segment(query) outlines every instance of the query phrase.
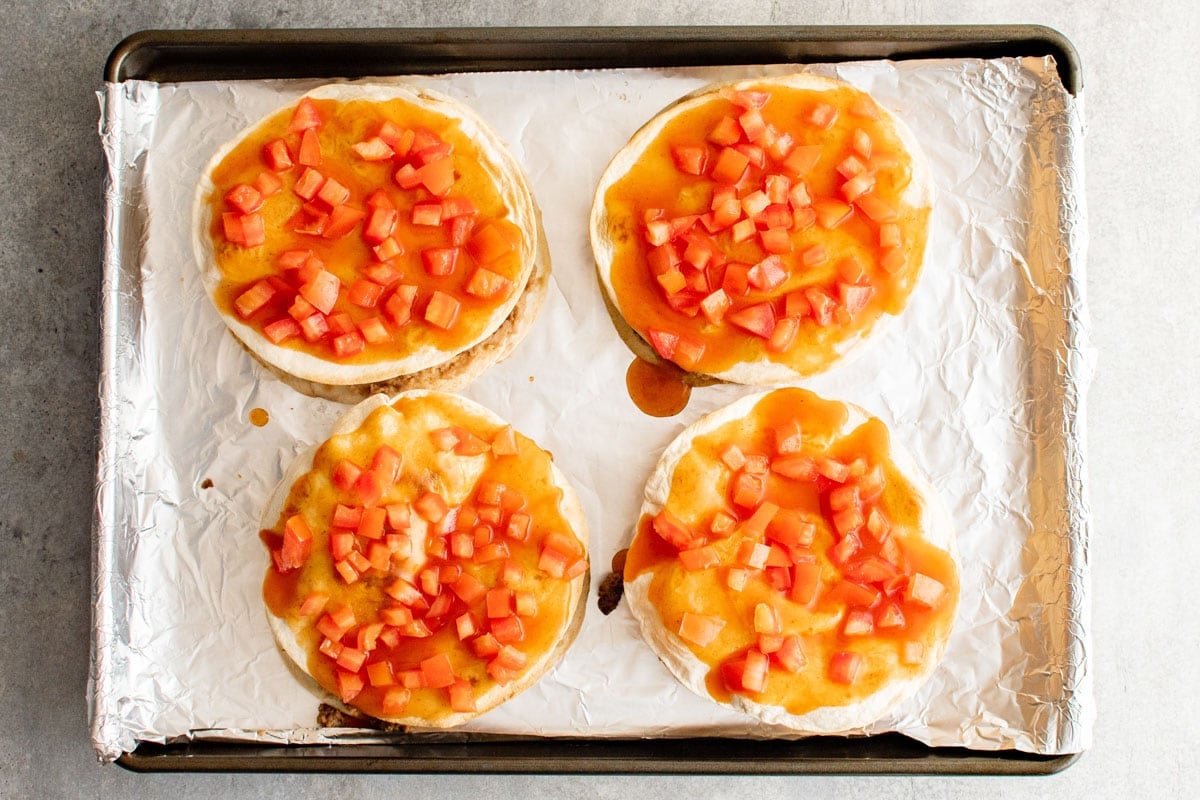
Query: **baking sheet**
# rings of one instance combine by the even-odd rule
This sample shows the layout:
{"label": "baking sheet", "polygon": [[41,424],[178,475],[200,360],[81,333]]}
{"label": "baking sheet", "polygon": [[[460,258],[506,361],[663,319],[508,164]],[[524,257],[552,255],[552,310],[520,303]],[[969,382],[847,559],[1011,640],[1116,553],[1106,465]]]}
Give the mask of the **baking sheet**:
{"label": "baking sheet", "polygon": [[[1088,670],[1087,511],[1083,496],[1082,399],[1089,375],[1082,284],[1085,235],[1080,164],[1081,114],[1046,60],[1002,59],[857,64],[813,68],[868,88],[924,141],[939,190],[926,269],[908,310],[854,363],[805,384],[821,393],[857,402],[882,417],[926,469],[959,526],[964,590],[958,621],[942,668],[920,694],[866,732],[898,730],[930,744],[1047,753],[1077,752],[1087,746],[1093,713]],[[269,638],[259,594],[266,557],[256,536],[259,509],[293,453],[320,439],[344,407],[296,394],[255,365],[228,334],[204,295],[190,252],[190,202],[199,171],[223,140],[319,81],[161,84],[128,82],[105,89],[102,132],[110,167],[97,555],[97,641],[93,677],[93,739],[108,759],[143,742],[191,736],[290,742],[326,741],[332,733],[313,729],[316,703],[291,677]],[[712,80],[789,71],[795,67],[456,75],[412,79],[472,104],[500,133],[527,170],[546,223],[556,275],[546,307],[526,342],[464,393],[492,408],[550,449],[579,491],[594,534],[593,590],[583,632],[563,663],[539,685],[474,723],[470,730],[537,735],[646,736],[778,734],[681,689],[643,645],[625,608],[606,618],[595,610],[595,589],[614,550],[627,545],[645,477],[663,447],[685,424],[750,390],[738,386],[698,389],[684,414],[664,421],[642,416],[624,395],[624,370],[631,358],[604,311],[587,246],[585,222],[594,184],[608,158],[646,118],[678,96]],[[246,419],[255,406],[269,410],[272,421],[260,430]]]}

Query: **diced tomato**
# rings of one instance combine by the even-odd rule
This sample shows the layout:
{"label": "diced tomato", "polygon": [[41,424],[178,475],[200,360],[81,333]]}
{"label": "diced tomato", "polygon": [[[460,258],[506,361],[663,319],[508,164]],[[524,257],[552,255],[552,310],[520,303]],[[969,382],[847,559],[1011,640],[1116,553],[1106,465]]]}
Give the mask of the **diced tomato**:
{"label": "diced tomato", "polygon": [[847,180],[842,186],[840,191],[847,202],[853,202],[860,199],[873,189],[875,185],[875,177],[873,173],[867,172],[863,172]]}
{"label": "diced tomato", "polygon": [[507,644],[522,641],[524,637],[524,628],[519,617],[513,615],[491,621],[491,633],[500,644]]}
{"label": "diced tomato", "polygon": [[766,124],[760,111],[756,108],[752,108],[747,110],[738,118],[738,122],[746,138],[752,142],[759,143],[766,131]]}
{"label": "diced tomato", "polygon": [[327,318],[319,312],[314,312],[299,322],[299,326],[303,337],[310,343],[314,343],[319,341],[329,333],[329,329]]}
{"label": "diced tomato", "polygon": [[803,294],[809,305],[817,325],[826,326],[833,322],[833,313],[837,305],[835,300],[825,291],[819,287],[811,286],[803,289]]}
{"label": "diced tomato", "polygon": [[675,145],[671,150],[676,167],[683,173],[693,175],[703,175],[707,160],[707,148],[703,146],[683,145]]}
{"label": "diced tomato", "polygon": [[393,178],[397,185],[406,190],[414,189],[422,183],[415,167],[408,163],[404,164],[394,173]]}
{"label": "diced tomato", "polygon": [[871,612],[865,609],[855,608],[847,611],[843,624],[842,631],[843,636],[865,636],[874,633],[874,618]]}
{"label": "diced tomato", "polygon": [[439,290],[435,289],[426,308],[424,316],[425,320],[436,327],[448,330],[453,327],[460,309],[460,303],[455,298]]}
{"label": "diced tomato", "polygon": [[398,211],[393,208],[386,208],[378,207],[372,209],[367,217],[362,234],[364,240],[370,244],[378,245],[388,240],[391,236],[398,220]]}
{"label": "diced tomato", "polygon": [[422,251],[422,259],[426,271],[430,276],[443,277],[453,274],[459,253],[459,248],[427,248]]}
{"label": "diced tomato", "polygon": [[903,270],[906,264],[906,260],[903,249],[899,247],[885,248],[880,258],[880,266],[890,274],[894,274]]}
{"label": "diced tomato", "polygon": [[764,500],[766,488],[766,483],[761,476],[755,475],[742,471],[737,474],[731,483],[731,498],[734,504],[745,509],[753,509],[758,507]]}
{"label": "diced tomato", "polygon": [[512,281],[505,277],[484,267],[478,267],[473,274],[464,288],[465,293],[485,299],[507,296],[512,290]]}
{"label": "diced tomato", "polygon": [[[779,510],[779,506],[769,501],[763,501],[749,518],[742,523],[742,531],[746,536],[761,537],[765,532],[768,525]],[[748,478],[752,477],[757,480],[763,480],[760,476],[748,476]]]}
{"label": "diced tomato", "polygon": [[263,156],[268,168],[275,172],[283,172],[292,168],[294,163],[286,143],[283,139],[276,139],[266,144],[263,149]]}
{"label": "diced tomato", "polygon": [[350,672],[356,673],[361,670],[367,656],[366,652],[360,649],[351,647],[344,647],[337,657],[336,661],[337,665]]}
{"label": "diced tomato", "polygon": [[693,571],[700,571],[719,566],[720,558],[716,548],[711,545],[706,545],[679,551],[679,559],[686,570]]}
{"label": "diced tomato", "polygon": [[263,194],[252,185],[242,183],[236,185],[227,192],[224,197],[226,203],[243,214],[249,214],[259,209],[263,201]]}
{"label": "diced tomato", "polygon": [[336,314],[331,314],[328,318],[329,327],[332,334],[336,337],[349,333],[357,329],[352,317],[347,313],[340,313]]}
{"label": "diced tomato", "polygon": [[894,629],[904,627],[906,622],[905,618],[900,608],[897,604],[891,602],[887,602],[878,610],[875,621],[876,626],[882,629]]}
{"label": "diced tomato", "polygon": [[[778,255],[771,255],[751,267],[747,274],[747,278],[751,286],[761,291],[770,292],[782,285],[787,278],[787,273],[782,260]],[[764,239],[764,248],[770,252],[775,252],[766,247]],[[763,234],[769,233],[771,231],[764,231]],[[782,233],[786,238],[786,232]],[[790,251],[790,239],[788,248]]]}
{"label": "diced tomato", "polygon": [[711,173],[711,178],[719,183],[732,185],[738,183],[748,167],[750,160],[747,156],[732,147],[723,147],[720,152]]}
{"label": "diced tomato", "polygon": [[726,624],[725,620],[720,617],[684,612],[677,632],[681,638],[704,648],[714,641]]}
{"label": "diced tomato", "polygon": [[668,295],[673,295],[683,290],[687,285],[687,281],[683,274],[680,270],[672,268],[656,276],[656,280],[666,293]]}
{"label": "diced tomato", "polygon": [[[899,249],[902,245],[902,237],[900,227],[897,223],[889,223],[880,225],[879,232],[879,246],[885,250],[893,248]],[[861,197],[860,199],[860,208],[861,206]]]}
{"label": "diced tomato", "polygon": [[442,207],[441,203],[426,202],[424,203],[418,203],[413,206],[411,214],[411,221],[413,225],[422,226],[439,226],[442,221]]}
{"label": "diced tomato", "polygon": [[940,582],[933,578],[918,572],[912,575],[909,580],[905,595],[905,600],[929,608],[937,607],[946,592],[946,587]]}
{"label": "diced tomato", "polygon": [[288,572],[303,566],[311,552],[312,538],[312,533],[302,515],[297,514],[290,517],[286,522],[280,555],[276,562],[280,572]]}
{"label": "diced tomato", "polygon": [[336,672],[339,696],[343,702],[348,703],[360,694],[365,685],[363,678],[355,673],[349,672],[339,668]]}
{"label": "diced tomato", "polygon": [[378,135],[352,145],[353,150],[362,160],[370,162],[386,161],[394,157],[395,153],[387,142]]}
{"label": "diced tomato", "polygon": [[447,653],[439,653],[420,662],[420,669],[424,679],[425,686],[432,688],[444,688],[453,684],[456,680],[451,662]]}
{"label": "diced tomato", "polygon": [[237,297],[234,303],[236,312],[244,319],[250,317],[269,302],[276,295],[276,290],[267,280],[260,280]]}
{"label": "diced tomato", "polygon": [[272,196],[282,191],[283,183],[281,179],[271,171],[262,171],[256,177],[254,181],[254,188],[258,190],[264,198]]}
{"label": "diced tomato", "polygon": [[731,231],[731,238],[736,244],[751,239],[755,234],[757,229],[753,220],[748,219],[742,219],[733,224]]}
{"label": "diced tomato", "polygon": [[360,307],[367,308],[375,308],[384,291],[384,287],[365,279],[356,279],[349,287],[347,293],[347,300]]}
{"label": "diced tomato", "polygon": [[766,346],[767,351],[775,353],[783,353],[790,349],[794,342],[799,331],[799,320],[794,317],[786,317],[779,320]]}
{"label": "diced tomato", "polygon": [[489,443],[467,430],[457,426],[454,428],[457,441],[454,447],[454,451],[457,455],[466,456],[474,456],[481,455],[489,451],[490,447]]}
{"label": "diced tomato", "polygon": [[315,590],[309,592],[305,597],[298,610],[299,616],[312,616],[321,612],[325,607],[329,599],[329,595],[326,591]]}
{"label": "diced tomato", "polygon": [[790,592],[790,596],[793,601],[803,605],[811,603],[817,595],[820,585],[820,567],[814,560],[798,562],[794,565],[793,574],[793,582]]}
{"label": "diced tomato", "polygon": [[647,331],[647,333],[650,343],[661,358],[670,360],[674,355],[679,339],[679,334],[652,328]]}
{"label": "diced tomato", "polygon": [[680,550],[694,546],[694,536],[684,523],[666,509],[662,509],[653,519],[652,528],[660,537]]}
{"label": "diced tomato", "polygon": [[410,319],[413,305],[418,289],[415,285],[400,284],[386,302],[384,308],[385,312],[396,326],[400,327],[408,323]]}
{"label": "diced tomato", "polygon": [[400,503],[393,503],[385,506],[388,526],[395,531],[406,531],[410,526],[410,510],[407,505]]}
{"label": "diced tomato", "polygon": [[890,528],[889,522],[877,508],[872,508],[867,517],[867,529],[870,533],[877,541],[882,542],[887,538]]}
{"label": "diced tomato", "polygon": [[344,204],[350,199],[351,194],[349,189],[333,178],[330,177],[326,179],[317,193],[316,199],[320,200],[332,209]]}
{"label": "diced tomato", "polygon": [[861,311],[866,307],[874,293],[874,287],[843,283],[839,282],[838,287],[842,305],[851,315],[855,314]]}
{"label": "diced tomato", "polygon": [[742,591],[745,587],[751,575],[751,570],[735,567],[731,567],[727,570],[725,583],[728,588],[734,591]]}
{"label": "diced tomato", "polygon": [[799,672],[805,666],[806,662],[799,636],[792,634],[783,637],[782,642],[778,650],[774,653],[774,657],[783,669],[794,674]]}
{"label": "diced tomato", "polygon": [[860,159],[853,155],[849,155],[835,166],[836,171],[844,178],[848,180],[867,172],[867,166]]}
{"label": "diced tomato", "polygon": [[521,591],[514,594],[514,607],[518,616],[528,618],[536,617],[538,613],[538,605],[536,596],[533,592]]}
{"label": "diced tomato", "polygon": [[763,543],[746,540],[739,545],[737,556],[738,563],[753,569],[761,569],[765,567],[771,552],[771,548]]}
{"label": "diced tomato", "polygon": [[449,686],[450,702],[450,710],[466,714],[475,710],[475,691],[467,680],[457,680]]}
{"label": "diced tomato", "polygon": [[741,677],[741,687],[744,691],[759,693],[765,691],[768,673],[769,663],[768,657],[764,653],[752,647],[746,654],[745,667]]}
{"label": "diced tomato", "polygon": [[543,547],[539,555],[538,568],[552,577],[561,578],[566,574],[567,569],[570,565],[570,557],[552,548],[547,547]]}
{"label": "diced tomato", "polygon": [[768,340],[775,329],[776,322],[774,311],[770,303],[761,303],[742,308],[735,312],[726,315],[728,321],[748,332]]}
{"label": "diced tomato", "polygon": [[721,119],[713,130],[708,135],[707,139],[717,145],[728,146],[736,144],[741,138],[741,129],[735,117],[727,116]]}
{"label": "diced tomato", "polygon": [[415,132],[410,129],[403,129],[390,120],[385,120],[381,125],[377,135],[395,151],[396,155],[403,156],[407,155],[415,139]]}
{"label": "diced tomato", "polygon": [[825,229],[834,229],[841,225],[853,215],[854,209],[851,205],[829,198],[815,198],[812,203],[812,207],[816,215],[818,223]]}
{"label": "diced tomato", "polygon": [[413,503],[413,508],[423,519],[435,524],[443,520],[450,508],[441,495],[433,492],[423,492]]}
{"label": "diced tomato", "polygon": [[806,547],[812,544],[815,534],[815,524],[807,521],[798,514],[792,511],[781,511],[772,520],[766,531],[767,536],[773,540],[792,548]]}
{"label": "diced tomato", "polygon": [[[367,509],[353,509],[358,512],[359,522],[355,527],[359,536],[375,540],[381,539],[383,535],[383,527],[386,516],[386,510],[382,508],[369,508]],[[337,517],[335,513],[335,524],[338,524]],[[339,504],[338,508],[345,508]],[[348,525],[344,527],[352,527]]]}
{"label": "diced tomato", "polygon": [[454,183],[454,172],[453,159],[446,157],[430,161],[417,169],[416,174],[419,181],[436,197],[445,197],[450,191]]}
{"label": "diced tomato", "polygon": [[349,358],[362,352],[365,347],[365,341],[360,333],[356,331],[344,334],[335,337],[332,343],[335,355],[339,358]]}
{"label": "diced tomato", "polygon": [[325,177],[317,170],[310,168],[306,168],[301,174],[294,186],[293,191],[297,196],[310,201],[317,197],[319,191],[325,182]]}
{"label": "diced tomato", "polygon": [[823,148],[819,145],[796,146],[782,162],[781,166],[793,177],[803,177],[813,170],[820,160]]}
{"label": "diced tomato", "polygon": [[358,324],[359,329],[366,342],[372,344],[378,344],[391,340],[391,335],[382,319],[377,316],[360,321]]}
{"label": "diced tomato", "polygon": [[512,594],[508,588],[496,588],[487,591],[485,600],[486,614],[489,619],[496,619],[509,616],[512,612]]}
{"label": "diced tomato", "polygon": [[795,209],[793,213],[793,224],[794,230],[801,231],[809,228],[816,224],[817,220],[817,214],[812,207]]}
{"label": "diced tomato", "polygon": [[[394,236],[389,236],[377,245],[372,248],[372,253],[378,261],[385,262],[403,255],[406,251],[399,239]],[[376,281],[382,283],[385,281]]]}
{"label": "diced tomato", "polygon": [[759,634],[778,635],[782,633],[782,626],[778,611],[776,608],[766,603],[759,603],[755,606],[754,615],[754,631]]}
{"label": "diced tomato", "polygon": [[766,163],[766,153],[764,147],[757,144],[744,143],[734,144],[734,149],[746,157],[750,165],[760,168],[764,168]]}
{"label": "diced tomato", "polygon": [[478,548],[475,557],[475,561],[479,563],[488,563],[501,560],[508,558],[511,554],[507,543],[502,541],[496,541]]}
{"label": "diced tomato", "polygon": [[880,199],[876,195],[869,193],[875,184],[872,180],[870,187],[851,198],[846,192],[847,187],[843,186],[843,194],[848,200],[852,200],[863,213],[874,222],[881,223],[893,223],[899,218],[895,207]]}
{"label": "diced tomato", "polygon": [[710,524],[710,531],[714,536],[723,537],[731,533],[736,525],[737,520],[730,514],[722,510],[718,510],[714,514]]}
{"label": "diced tomato", "polygon": [[735,444],[730,443],[721,448],[718,455],[721,461],[730,469],[735,471],[740,469],[745,466],[747,458],[744,452]]}
{"label": "diced tomato", "polygon": [[319,138],[315,129],[308,129],[303,132],[297,158],[298,163],[305,166],[314,167],[322,166],[322,153]]}
{"label": "diced tomato", "polygon": [[329,535],[329,546],[330,552],[333,558],[338,561],[343,560],[352,552],[355,546],[355,540],[354,535],[350,530],[333,529]]}
{"label": "diced tomato", "polygon": [[323,122],[314,102],[309,97],[304,97],[299,102],[291,118],[288,130],[293,133],[301,132],[322,126]]}
{"label": "diced tomato", "polygon": [[367,213],[362,210],[346,205],[340,205],[332,210],[328,224],[322,233],[322,237],[326,239],[333,239],[340,238],[351,232],[364,218]]}
{"label": "diced tomato", "polygon": [[833,682],[845,685],[852,685],[856,680],[863,665],[862,656],[856,653],[844,652],[837,652],[832,656],[829,666],[829,677]]}
{"label": "diced tomato", "polygon": [[[450,245],[457,247],[461,247],[467,244],[474,229],[475,225],[475,218],[472,216],[455,216],[451,220]],[[445,217],[446,212],[444,208],[443,215]]]}

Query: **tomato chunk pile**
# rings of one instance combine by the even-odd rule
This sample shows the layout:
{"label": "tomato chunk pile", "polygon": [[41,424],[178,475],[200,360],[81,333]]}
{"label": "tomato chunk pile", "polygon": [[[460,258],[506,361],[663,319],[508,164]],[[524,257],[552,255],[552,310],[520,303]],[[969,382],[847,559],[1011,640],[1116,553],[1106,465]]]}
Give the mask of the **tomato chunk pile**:
{"label": "tomato chunk pile", "polygon": [[511,297],[522,245],[522,231],[504,216],[486,215],[463,193],[453,145],[425,126],[405,127],[384,116],[365,137],[346,147],[343,132],[325,137],[326,122],[316,104],[307,97],[296,106],[285,134],[261,147],[256,178],[221,188],[219,224],[213,234],[236,250],[258,252],[263,262],[255,279],[230,285],[233,310],[274,344],[287,344],[339,362],[364,354],[405,353],[407,332],[415,325],[436,336],[459,330],[464,314],[488,314]]}
{"label": "tomato chunk pile", "polygon": [[[679,208],[637,206],[642,259],[650,284],[669,311],[641,331],[659,356],[689,370],[704,369],[706,351],[720,337],[734,337],[756,343],[766,354],[782,357],[824,329],[849,326],[869,308],[878,314],[878,290],[906,269],[905,243],[895,188],[907,180],[907,164],[876,128],[880,110],[866,94],[842,110],[814,95],[797,119],[784,109],[773,115],[771,92],[725,89],[717,101],[728,109],[709,130],[675,136],[668,144],[677,180],[684,180]],[[695,198],[709,201],[697,209]]]}
{"label": "tomato chunk pile", "polygon": [[[549,583],[573,581],[588,570],[585,548],[572,532],[537,518],[536,504],[519,489],[491,478],[486,469],[464,502],[453,503],[428,485],[428,470],[407,466],[404,454],[384,443],[363,464],[349,458],[339,459],[329,472],[333,505],[287,514],[281,544],[271,549],[274,570],[282,576],[306,568],[329,569],[314,561],[315,546],[327,548],[333,575],[296,598],[298,615],[319,633],[319,655],[333,671],[334,689],[344,702],[357,704],[364,691],[371,697],[370,711],[387,716],[403,716],[416,691],[436,690],[452,712],[474,712],[478,695],[492,683],[506,685],[519,678],[541,653],[529,651],[527,631],[541,623]],[[447,458],[485,459],[493,464],[520,457],[523,446],[510,426],[484,435],[454,424],[428,433],[435,451]],[[382,596],[382,604],[363,599]]]}
{"label": "tomato chunk pile", "polygon": [[[668,544],[683,570],[689,573],[710,571],[714,582],[735,597],[758,585],[763,601],[745,603],[745,619],[733,621],[697,610],[685,610],[676,631],[682,639],[703,650],[731,626],[751,633],[753,644],[732,651],[720,649],[719,674],[727,690],[752,696],[763,693],[772,672],[797,674],[809,666],[834,684],[853,686],[866,670],[866,660],[854,645],[875,636],[893,642],[898,663],[918,666],[925,658],[920,633],[908,635],[911,619],[940,608],[950,595],[943,582],[914,568],[902,536],[896,535],[881,502],[888,484],[884,465],[863,457],[845,458],[830,455],[825,442],[810,442],[795,419],[772,429],[768,447],[755,451],[731,441],[718,448],[726,502],[709,512],[703,524],[687,524],[666,507],[649,521],[654,535]],[[837,629],[822,633],[784,624],[800,610],[816,609],[837,616]],[[809,653],[806,645],[821,636],[833,637]],[[815,653],[823,654],[824,663],[811,664]]]}

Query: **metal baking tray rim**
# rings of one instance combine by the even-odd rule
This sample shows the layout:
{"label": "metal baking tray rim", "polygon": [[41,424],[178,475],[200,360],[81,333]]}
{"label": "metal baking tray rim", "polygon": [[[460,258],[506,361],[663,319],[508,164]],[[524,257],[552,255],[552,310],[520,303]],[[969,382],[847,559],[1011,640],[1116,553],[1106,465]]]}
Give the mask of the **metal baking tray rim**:
{"label": "metal baking tray rim", "polygon": [[[1076,97],[1084,88],[1079,52],[1061,32],[1042,25],[917,26],[543,27],[423,29],[147,30],[129,35],[111,51],[102,73],[106,82],[145,80],[164,82],[229,79],[416,74],[467,71],[622,68],[952,57],[1053,56],[1064,87]],[[927,746],[896,732],[868,737],[816,737],[793,741],[756,741],[723,738],[496,740],[484,742],[425,742],[416,737],[398,744],[285,746],[198,741],[170,744],[144,742],[115,762],[133,772],[276,772],[658,774],[791,775],[824,774],[1051,775],[1074,764],[1082,754],[1042,755],[1013,750],[989,751]]]}

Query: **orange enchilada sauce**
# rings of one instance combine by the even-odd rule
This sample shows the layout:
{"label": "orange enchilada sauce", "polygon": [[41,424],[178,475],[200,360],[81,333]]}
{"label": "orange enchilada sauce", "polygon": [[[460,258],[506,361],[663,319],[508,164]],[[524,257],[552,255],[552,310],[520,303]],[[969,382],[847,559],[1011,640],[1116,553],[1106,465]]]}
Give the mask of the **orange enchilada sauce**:
{"label": "orange enchilada sauce", "polygon": [[899,314],[916,283],[925,246],[929,208],[908,206],[902,198],[912,176],[912,158],[869,96],[849,86],[826,92],[767,86],[718,95],[668,121],[626,173],[605,192],[608,232],[615,246],[609,274],[623,318],[662,355],[692,372],[721,373],[740,363],[766,361],[784,364],[802,375],[826,369],[855,341],[866,336],[883,314]]}
{"label": "orange enchilada sauce", "polygon": [[[726,703],[734,692],[798,716],[819,707],[855,704],[890,683],[917,675],[940,649],[953,623],[959,589],[957,568],[949,552],[923,539],[923,500],[889,457],[889,432],[873,417],[845,435],[833,435],[847,418],[848,408],[799,389],[779,389],[765,396],[745,418],[733,420],[695,439],[672,473],[665,519],[645,516],[640,521],[625,564],[625,583],[650,575],[649,596],[667,632],[695,635],[697,616],[712,641],[680,639],[708,669],[706,685],[713,698]],[[755,459],[767,463],[760,502],[748,507],[735,502],[738,477],[758,472]],[[863,500],[848,505],[868,521],[842,517],[830,507],[834,491],[857,487]],[[799,448],[779,453],[779,431],[788,436],[797,422],[801,431]],[[750,675],[751,689],[742,684],[748,662],[767,665],[762,676]],[[761,618],[778,622],[778,632],[761,633]],[[754,545],[770,549],[765,564],[755,560]],[[706,558],[689,558],[687,551],[703,547],[712,548]],[[845,480],[839,482],[809,468],[807,461]],[[731,445],[748,461],[736,471],[728,466],[738,462]],[[804,531],[810,543],[797,543],[795,531]],[[795,637],[786,650],[779,650],[779,640]],[[733,519],[726,527],[716,521],[723,514]],[[784,517],[802,525],[781,526]]]}
{"label": "orange enchilada sauce", "polygon": [[[262,587],[267,608],[291,627],[307,656],[308,671],[324,689],[372,717],[413,717],[433,723],[457,711],[473,711],[474,699],[514,682],[557,645],[567,625],[574,579],[587,571],[586,550],[561,510],[562,491],[554,482],[549,454],[511,428],[498,426],[436,396],[402,399],[375,411],[352,433],[334,436],[317,450],[311,470],[294,482],[278,522],[261,536],[274,557]],[[370,475],[380,445],[388,445],[402,456],[396,480],[380,479],[381,491],[365,505],[360,483],[346,491],[339,471],[347,461]],[[382,532],[336,527],[337,507],[387,510]],[[311,533],[311,543],[299,566],[287,562],[287,528],[299,514]],[[356,556],[338,558],[338,541],[349,534],[352,550],[372,562],[366,570],[350,572],[340,562],[361,563]],[[430,513],[430,493],[441,499],[445,514]],[[458,433],[462,443],[440,438],[447,430]],[[440,685],[448,667],[455,685]]]}

